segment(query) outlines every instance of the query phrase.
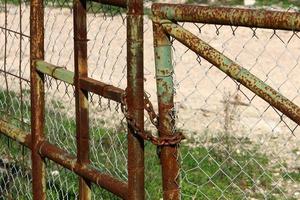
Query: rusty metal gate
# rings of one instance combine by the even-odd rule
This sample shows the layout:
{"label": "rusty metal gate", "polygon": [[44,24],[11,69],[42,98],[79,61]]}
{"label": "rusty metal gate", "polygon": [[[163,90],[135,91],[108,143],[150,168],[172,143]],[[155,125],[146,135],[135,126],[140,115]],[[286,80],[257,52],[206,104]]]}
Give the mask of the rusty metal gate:
{"label": "rusty metal gate", "polygon": [[[87,38],[86,11],[87,1],[74,1],[73,9],[74,23],[74,43],[75,73],[66,70],[62,67],[50,64],[43,61],[44,57],[44,1],[36,0],[30,1],[30,67],[31,71],[30,75],[31,87],[31,134],[24,134],[21,130],[15,129],[5,122],[1,123],[1,131],[32,150],[32,171],[33,199],[41,200],[46,198],[46,192],[45,159],[49,159],[79,175],[79,199],[91,199],[91,183],[98,185],[113,193],[117,196],[123,199],[143,199],[145,194],[144,191],[144,158],[143,151],[144,141],[134,133],[130,125],[128,131],[128,173],[128,183],[123,182],[109,175],[100,172],[90,165],[89,154],[89,128],[88,91],[98,94],[113,101],[121,103],[126,95],[126,112],[139,127],[142,132],[143,128],[143,112],[144,104],[143,81],[143,7],[142,1],[125,1],[121,0],[113,1],[99,1],[102,3],[124,8],[128,8],[127,15],[127,44],[128,52],[127,56],[128,64],[128,89],[126,92],[121,89],[95,80],[88,77],[87,70]],[[77,156],[75,157],[68,152],[52,144],[45,140],[44,132],[45,128],[45,95],[44,86],[45,76],[51,76],[59,80],[64,81],[75,86],[76,110],[76,124]]]}
{"label": "rusty metal gate", "polygon": [[[157,165],[161,167],[162,190],[160,195],[165,199],[183,199],[189,197],[193,199],[212,199],[201,192],[187,196],[183,194],[184,187],[181,183],[182,175],[181,171],[180,144],[185,138],[185,132],[175,126],[178,120],[174,100],[175,93],[174,76],[175,71],[172,58],[176,48],[172,47],[174,41],[179,41],[198,56],[204,59],[223,72],[229,77],[264,100],[279,112],[291,119],[298,125],[300,121],[300,108],[294,103],[276,90],[218,50],[183,27],[182,23],[187,22],[229,26],[259,28],[291,31],[295,33],[300,30],[300,14],[296,12],[288,12],[233,8],[214,7],[191,5],[153,3],[149,17],[152,21],[153,29],[153,39],[155,66],[156,96],[158,109],[152,104],[149,96],[144,89],[144,13],[143,0],[96,0],[92,2],[128,9],[126,13],[127,47],[127,84],[125,89],[91,78],[88,73],[87,4],[87,0],[74,0],[73,4],[74,72],[68,70],[63,66],[59,66],[45,61],[46,52],[44,44],[45,37],[44,4],[43,0],[31,0],[30,5],[30,57],[30,69],[31,133],[27,133],[23,128],[17,127],[8,120],[0,120],[0,132],[31,150],[32,198],[38,200],[47,199],[47,160],[50,160],[76,174],[78,178],[78,199],[91,199],[92,193],[92,183],[123,199],[146,199],[146,186],[145,176],[147,172],[145,148],[147,142],[155,147],[154,151],[160,161]],[[94,166],[90,158],[90,143],[94,138],[90,136],[90,114],[95,110],[89,109],[90,92],[119,104],[127,125],[127,181],[122,180],[118,177],[101,171]],[[46,81],[48,77],[74,86],[76,114],[76,156],[67,150],[47,140],[45,133],[45,101],[47,94],[45,90]],[[154,131],[145,131],[144,111],[154,127]],[[222,192],[218,199],[228,199]],[[9,31],[6,23],[4,31]],[[200,184],[195,186],[198,190]]]}
{"label": "rusty metal gate", "polygon": [[[300,124],[300,108],[288,99],[254,75],[248,70],[244,68],[188,30],[178,23],[185,22],[212,24],[231,26],[240,26],[256,28],[277,29],[293,31],[300,31],[300,13],[291,13],[272,11],[255,10],[232,8],[217,8],[191,5],[161,4],[152,4],[153,21],[154,43],[156,72],[158,101],[159,107],[159,128],[160,134],[164,136],[164,133],[178,135],[175,130],[174,103],[174,80],[173,82],[174,68],[172,62],[172,43],[177,40],[199,56],[207,61],[231,78],[247,88],[272,106],[295,122],[296,124]],[[178,146],[162,146],[161,162],[167,164],[162,166],[164,199],[180,199],[181,194],[180,189],[180,170]],[[223,194],[219,197],[227,198]],[[201,198],[208,198],[205,195]]]}
{"label": "rusty metal gate", "polygon": [[[135,199],[139,199],[144,196],[143,181],[143,142],[132,133],[131,129],[129,129],[128,140],[128,150],[130,157],[128,160],[128,173],[129,175],[128,184],[121,182],[110,176],[97,172],[89,167],[89,131],[88,108],[88,95],[87,91],[92,91],[110,99],[120,102],[123,91],[114,87],[88,78],[87,71],[87,39],[86,16],[86,1],[74,1],[74,46],[75,70],[74,79],[76,102],[76,127],[77,149],[77,158],[74,158],[44,140],[43,134],[44,126],[44,74],[50,71],[50,75],[54,76],[59,67],[48,65],[42,61],[44,56],[43,40],[44,41],[43,1],[31,1],[31,78],[32,88],[31,92],[32,108],[32,138],[31,142],[32,156],[33,186],[33,193],[34,199],[46,199],[45,174],[44,157],[49,158],[56,162],[81,175],[79,182],[79,199],[89,199],[91,195],[90,186],[91,182],[98,184],[122,198]],[[142,34],[143,30],[142,11],[142,2],[134,1],[128,1],[128,30],[127,34],[128,48],[128,87],[132,89],[126,93],[128,100],[134,104],[128,105],[128,112],[133,114],[134,119],[141,125],[141,116],[143,116],[143,110],[134,108],[133,105],[142,108],[143,104],[143,97],[142,70],[142,60],[143,56],[142,49]],[[127,1],[109,1],[104,3],[114,4],[121,7],[127,7]],[[62,78],[66,77],[63,72]],[[137,98],[133,98],[134,94]]]}

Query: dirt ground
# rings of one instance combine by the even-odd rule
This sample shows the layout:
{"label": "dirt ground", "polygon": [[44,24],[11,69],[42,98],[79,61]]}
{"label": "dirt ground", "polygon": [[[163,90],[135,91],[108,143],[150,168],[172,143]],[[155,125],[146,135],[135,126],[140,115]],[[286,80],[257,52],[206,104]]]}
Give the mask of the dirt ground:
{"label": "dirt ground", "polygon": [[[262,152],[272,156],[274,163],[285,163],[290,170],[300,170],[300,131],[296,124],[271,107],[266,103],[247,89],[241,86],[203,59],[199,59],[198,56],[176,41],[173,41],[173,61],[175,69],[174,80],[176,109],[177,113],[177,128],[181,129],[188,137],[195,141],[204,136],[214,137],[224,130],[236,138],[248,138],[254,143],[260,146]],[[193,24],[185,23],[183,26],[224,54],[250,71],[297,104],[300,105],[300,81],[299,77],[300,71],[300,43],[298,34],[291,32],[249,28],[199,24]],[[122,88],[126,88],[126,34],[125,15],[118,14],[113,17],[90,13],[88,17],[89,76],[102,81]],[[70,9],[46,8],[45,15],[46,34],[45,43],[46,61],[65,67],[73,71],[73,45],[72,14]],[[144,41],[145,89],[156,107],[156,92],[152,29],[152,24],[148,17],[145,17],[145,27]],[[19,75],[19,62],[16,57],[19,53],[19,35],[9,34],[8,39],[6,64],[8,72]],[[75,100],[66,98],[66,92],[72,92],[72,88],[66,88],[63,83],[56,87],[54,80],[51,87],[47,89],[49,101],[53,98],[68,105],[64,108],[70,115],[74,114],[73,104]],[[90,113],[95,118],[101,116],[109,126],[110,119],[121,120],[122,114],[116,115],[108,109],[107,100],[102,100],[103,106]],[[29,78],[29,40],[24,36],[22,48],[21,73],[24,78]],[[9,6],[8,27],[13,30],[19,31],[19,19],[17,6]],[[24,6],[22,12],[22,30],[25,35],[29,35],[29,8]],[[1,63],[4,58],[4,47],[3,42],[5,37],[4,30],[0,30]],[[9,86],[11,90],[18,90],[14,83],[17,79],[11,78]],[[0,26],[4,28],[5,18],[4,13],[0,11]],[[1,89],[5,88],[3,77],[1,76]],[[4,65],[0,63],[1,69],[4,70]]]}

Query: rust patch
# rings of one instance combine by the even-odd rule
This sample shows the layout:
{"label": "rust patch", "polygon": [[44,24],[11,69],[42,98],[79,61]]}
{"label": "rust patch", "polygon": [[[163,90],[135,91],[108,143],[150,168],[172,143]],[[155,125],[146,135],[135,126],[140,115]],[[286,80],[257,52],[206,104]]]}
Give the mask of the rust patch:
{"label": "rust patch", "polygon": [[243,9],[239,8],[219,7],[204,6],[194,5],[172,4],[168,4],[154,3],[152,6],[152,12],[155,17],[159,17],[162,19],[167,19],[172,21],[183,22],[190,22],[212,24],[252,27],[262,28],[277,29],[299,31],[300,29],[300,12],[289,12],[275,11],[259,9]]}

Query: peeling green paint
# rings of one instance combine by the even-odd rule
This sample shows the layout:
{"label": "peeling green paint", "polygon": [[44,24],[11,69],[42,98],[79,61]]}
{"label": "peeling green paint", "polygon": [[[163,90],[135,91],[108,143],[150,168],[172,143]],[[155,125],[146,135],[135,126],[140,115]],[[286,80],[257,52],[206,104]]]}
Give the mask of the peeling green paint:
{"label": "peeling green paint", "polygon": [[74,73],[70,71],[65,69],[65,68],[53,65],[49,63],[39,60],[40,61],[36,61],[36,67],[39,72],[46,74],[52,77],[70,84],[74,84]]}
{"label": "peeling green paint", "polygon": [[[172,51],[171,42],[169,37],[164,31],[161,24],[153,22],[154,47],[155,61],[156,77],[157,91],[159,116],[158,127],[159,137],[166,137],[175,136],[176,132],[175,133],[174,109],[174,90],[173,77],[174,69],[172,63]],[[163,199],[172,199],[177,200],[181,199],[180,190],[180,179],[178,175],[180,170],[180,164],[177,159],[178,155],[177,145],[172,145],[168,146],[162,146],[160,153],[160,159],[162,168],[163,184]]]}
{"label": "peeling green paint", "polygon": [[20,129],[11,125],[8,123],[2,120],[0,120],[0,132],[14,140],[26,146],[30,145],[29,144],[28,141],[28,137],[29,133],[27,133]]}
{"label": "peeling green paint", "polygon": [[173,78],[174,69],[173,69],[171,53],[171,46],[169,45],[165,45],[163,46],[159,46],[155,47],[154,52],[155,50],[155,63],[156,69],[157,89],[157,95],[162,98],[163,103],[167,103],[170,102],[170,99],[173,98],[174,91]]}
{"label": "peeling green paint", "polygon": [[216,7],[197,5],[168,4],[155,3],[152,6],[152,12],[155,17],[159,17],[162,19],[167,19],[172,21],[181,22],[190,22],[210,24],[230,25],[237,26],[253,27],[262,28],[274,29],[291,30],[300,31],[300,12],[294,12],[276,11],[261,9],[248,9],[220,7]]}
{"label": "peeling green paint", "polygon": [[300,108],[291,101],[274,89],[261,80],[246,69],[242,67],[218,51],[202,40],[198,38],[190,32],[186,30],[182,27],[176,24],[163,23],[164,30],[173,37],[215,66],[232,78],[236,80],[260,97],[283,113],[288,117],[298,124],[300,124]]}

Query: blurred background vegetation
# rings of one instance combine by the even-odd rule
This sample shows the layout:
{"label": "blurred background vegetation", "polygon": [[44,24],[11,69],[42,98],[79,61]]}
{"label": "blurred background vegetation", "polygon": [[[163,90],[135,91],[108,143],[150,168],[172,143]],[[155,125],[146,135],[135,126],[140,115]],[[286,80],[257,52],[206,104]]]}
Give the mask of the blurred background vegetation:
{"label": "blurred background vegetation", "polygon": [[296,6],[300,6],[300,0],[187,0],[186,3],[197,3],[215,5],[251,5],[253,4],[255,6],[277,6],[287,8],[285,7]]}

